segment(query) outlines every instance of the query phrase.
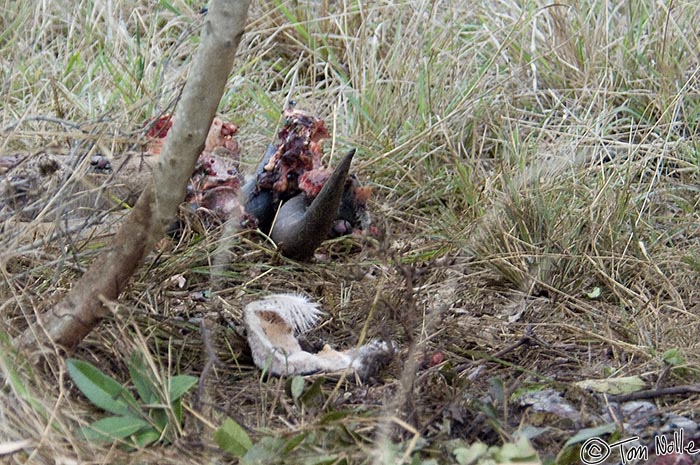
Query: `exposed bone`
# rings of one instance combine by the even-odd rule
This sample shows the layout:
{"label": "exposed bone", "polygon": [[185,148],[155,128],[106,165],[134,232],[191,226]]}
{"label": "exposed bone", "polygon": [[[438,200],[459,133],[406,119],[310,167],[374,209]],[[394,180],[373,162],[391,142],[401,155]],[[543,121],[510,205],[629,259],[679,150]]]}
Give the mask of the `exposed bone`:
{"label": "exposed bone", "polygon": [[263,299],[251,302],[243,309],[248,341],[256,366],[276,376],[287,375],[301,375],[324,371],[328,372],[352,369],[364,377],[372,369],[375,361],[390,354],[392,349],[384,342],[374,341],[360,347],[344,351],[337,351],[326,345],[316,354],[302,350],[296,337],[299,333],[309,330],[318,320],[322,313],[317,304],[300,295],[288,294],[273,294]]}

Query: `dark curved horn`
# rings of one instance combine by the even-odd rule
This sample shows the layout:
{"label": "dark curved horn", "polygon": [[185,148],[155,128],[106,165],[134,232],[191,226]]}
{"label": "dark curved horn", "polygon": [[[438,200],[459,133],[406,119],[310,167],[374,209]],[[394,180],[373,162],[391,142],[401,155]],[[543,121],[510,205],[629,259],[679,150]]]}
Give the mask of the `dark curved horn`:
{"label": "dark curved horn", "polygon": [[321,242],[325,240],[333,222],[337,218],[338,209],[351,163],[355,150],[353,149],[345,156],[326,182],[317,197],[307,206],[306,195],[302,193],[289,200],[281,206],[277,219],[270,234],[270,236],[280,249],[283,255],[299,260],[306,260],[312,257],[314,252]]}
{"label": "dark curved horn", "polygon": [[274,144],[269,144],[263,157],[256,169],[253,178],[243,185],[242,190],[244,198],[246,212],[258,220],[258,224],[261,230],[268,231],[273,220],[275,211],[272,191],[268,190],[257,190],[257,183],[258,175],[263,172],[264,168],[277,151],[277,146]]}

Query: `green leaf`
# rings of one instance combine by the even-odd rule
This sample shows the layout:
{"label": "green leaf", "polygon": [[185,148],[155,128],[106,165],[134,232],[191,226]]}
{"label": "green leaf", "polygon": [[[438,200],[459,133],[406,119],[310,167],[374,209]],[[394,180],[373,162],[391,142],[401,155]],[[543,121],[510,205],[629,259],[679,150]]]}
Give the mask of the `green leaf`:
{"label": "green leaf", "polygon": [[153,421],[153,423],[158,431],[162,433],[164,429],[168,426],[168,414],[163,407],[157,408],[152,408],[149,415]]}
{"label": "green leaf", "polygon": [[601,296],[601,291],[600,287],[594,287],[594,289],[590,292],[586,293],[586,296],[590,299],[596,299]]}
{"label": "green leaf", "polygon": [[480,442],[476,442],[467,447],[459,447],[454,449],[453,453],[458,464],[461,465],[469,465],[473,463],[476,463],[479,458],[486,454],[488,450],[488,446],[485,444]]}
{"label": "green leaf", "polygon": [[248,450],[245,455],[241,458],[240,463],[244,465],[255,465],[273,463],[280,463],[283,456],[283,439],[270,436],[265,436]]}
{"label": "green leaf", "polygon": [[573,436],[564,444],[564,448],[577,443],[585,441],[594,437],[598,437],[615,432],[617,429],[617,425],[614,423],[609,423],[604,425],[592,428],[583,429]]}
{"label": "green leaf", "polygon": [[299,398],[303,392],[305,381],[302,376],[293,376],[291,383],[291,394],[294,401],[296,402]]}
{"label": "green leaf", "polygon": [[123,439],[135,433],[141,429],[150,426],[145,420],[137,417],[127,415],[125,416],[114,416],[101,419],[96,421],[91,425],[82,429],[86,439],[92,442],[109,442]]}
{"label": "green leaf", "polygon": [[598,380],[594,379],[584,380],[573,384],[583,389],[615,395],[636,392],[642,390],[647,384],[638,376],[625,376],[627,377],[622,377],[602,379]]}
{"label": "green leaf", "polygon": [[679,366],[684,364],[685,360],[679,349],[675,348],[674,349],[670,349],[665,352],[662,356],[662,360],[666,363],[672,366]]}
{"label": "green leaf", "polygon": [[283,448],[283,454],[287,454],[293,450],[301,443],[302,443],[307,436],[307,433],[302,433],[292,437],[292,438],[286,441]]}
{"label": "green leaf", "polygon": [[301,395],[299,399],[301,403],[308,406],[312,406],[316,404],[323,404],[323,391],[321,388],[325,381],[325,377],[319,376],[321,377],[316,378],[310,387]]}
{"label": "green leaf", "polygon": [[137,447],[142,448],[156,442],[160,439],[161,435],[155,428],[149,428],[142,431],[138,432],[134,435],[134,441]]}
{"label": "green leaf", "polygon": [[179,399],[171,403],[173,413],[179,425],[182,423],[182,403],[181,399]]}
{"label": "green leaf", "polygon": [[131,357],[128,366],[130,376],[139,396],[144,403],[149,404],[155,404],[158,400],[158,396],[156,387],[152,379],[148,374],[150,370],[144,363],[143,354],[134,352]]}
{"label": "green leaf", "polygon": [[67,359],[67,365],[69,373],[76,385],[85,396],[95,405],[104,410],[117,415],[132,415],[140,410],[138,404],[132,394],[123,386],[113,379],[109,377],[88,362],[72,359]]}
{"label": "green leaf", "polygon": [[489,393],[494,400],[498,402],[504,400],[504,395],[505,389],[504,384],[502,379],[498,378],[490,378],[490,384]]}
{"label": "green leaf", "polygon": [[528,462],[537,463],[537,453],[532,446],[526,437],[521,437],[514,443],[506,443],[493,455],[497,463],[505,463]]}
{"label": "green leaf", "polygon": [[538,427],[530,425],[526,425],[521,428],[518,434],[519,437],[524,437],[530,440],[534,439],[547,432],[552,428],[548,427]]}
{"label": "green leaf", "polygon": [[547,384],[541,383],[530,383],[528,384],[524,384],[516,388],[510,396],[510,400],[517,400],[525,395],[542,391],[548,388]]}
{"label": "green leaf", "polygon": [[553,462],[558,465],[579,465],[582,463],[580,459],[580,447],[564,447],[557,455]]}
{"label": "green leaf", "polygon": [[248,434],[242,427],[231,418],[227,418],[219,429],[214,434],[214,440],[221,449],[237,457],[241,457],[249,451],[253,445],[253,444]]}
{"label": "green leaf", "polygon": [[335,410],[337,411],[332,411],[328,413],[321,418],[319,422],[321,424],[327,424],[336,422],[345,418],[349,416],[358,413],[353,410]]}
{"label": "green leaf", "polygon": [[194,376],[186,375],[179,375],[171,378],[169,385],[169,398],[171,402],[178,400],[190,389],[198,382],[198,378]]}

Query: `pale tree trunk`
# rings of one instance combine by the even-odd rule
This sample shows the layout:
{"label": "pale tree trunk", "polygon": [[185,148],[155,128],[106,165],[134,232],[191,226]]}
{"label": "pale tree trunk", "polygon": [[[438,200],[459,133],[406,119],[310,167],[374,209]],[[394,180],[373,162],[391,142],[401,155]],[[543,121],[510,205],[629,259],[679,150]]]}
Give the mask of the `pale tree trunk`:
{"label": "pale tree trunk", "polygon": [[159,239],[163,237],[165,229],[174,219],[179,205],[184,199],[187,184],[204,143],[231,71],[235,54],[244,31],[250,0],[212,0],[201,35],[201,43],[196,53],[179,103],[175,111],[174,125],[169,132],[151,180],[114,238],[113,244],[104,250],[87,271],[73,286],[65,298],[40,318],[40,322],[30,328],[17,342],[23,346],[50,341],[71,351],[109,312],[102,302],[116,300],[137,268]]}

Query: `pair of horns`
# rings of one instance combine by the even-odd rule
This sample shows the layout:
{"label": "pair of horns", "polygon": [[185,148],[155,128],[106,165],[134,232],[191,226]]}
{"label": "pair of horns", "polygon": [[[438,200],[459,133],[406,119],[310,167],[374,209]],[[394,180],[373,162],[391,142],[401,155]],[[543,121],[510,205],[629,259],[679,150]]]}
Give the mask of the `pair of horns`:
{"label": "pair of horns", "polygon": [[[272,192],[256,189],[255,179],[244,186],[243,190],[246,200],[246,211],[257,218],[262,229],[270,228],[269,235],[276,244],[283,255],[296,260],[307,260],[312,257],[316,249],[327,237],[333,223],[337,217],[340,204],[349,170],[355,152],[353,148],[339,163],[319,193],[310,203],[306,193],[302,192],[281,204],[274,222],[275,209]],[[270,146],[256,172],[260,172],[274,152],[274,146]]]}

